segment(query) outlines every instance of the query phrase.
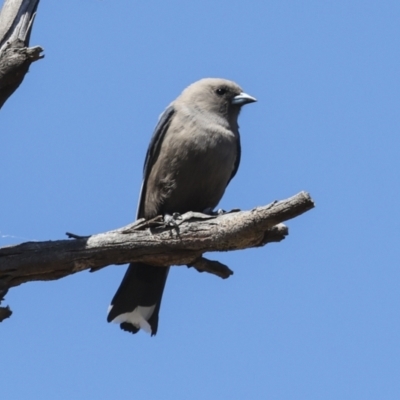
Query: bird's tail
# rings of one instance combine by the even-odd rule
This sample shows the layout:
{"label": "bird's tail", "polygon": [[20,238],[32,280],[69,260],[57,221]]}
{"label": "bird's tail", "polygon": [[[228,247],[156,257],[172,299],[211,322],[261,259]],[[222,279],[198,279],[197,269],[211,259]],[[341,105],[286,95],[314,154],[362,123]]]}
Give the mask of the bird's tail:
{"label": "bird's tail", "polygon": [[159,311],[166,280],[170,268],[152,266],[142,263],[131,263],[128,268],[122,281],[109,307],[107,321],[110,322],[120,323],[121,329],[134,333],[136,333],[141,329],[145,330],[153,336],[157,333]]}

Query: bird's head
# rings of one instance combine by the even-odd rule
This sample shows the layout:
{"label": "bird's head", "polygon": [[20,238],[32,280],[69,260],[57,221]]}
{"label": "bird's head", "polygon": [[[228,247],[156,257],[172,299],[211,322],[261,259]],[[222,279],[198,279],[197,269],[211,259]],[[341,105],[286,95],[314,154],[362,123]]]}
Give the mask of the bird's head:
{"label": "bird's head", "polygon": [[179,100],[182,101],[188,106],[196,108],[200,112],[208,112],[213,113],[230,121],[235,122],[243,105],[257,101],[255,98],[247,94],[235,83],[226,79],[214,78],[205,78],[194,83],[187,87],[182,93]]}

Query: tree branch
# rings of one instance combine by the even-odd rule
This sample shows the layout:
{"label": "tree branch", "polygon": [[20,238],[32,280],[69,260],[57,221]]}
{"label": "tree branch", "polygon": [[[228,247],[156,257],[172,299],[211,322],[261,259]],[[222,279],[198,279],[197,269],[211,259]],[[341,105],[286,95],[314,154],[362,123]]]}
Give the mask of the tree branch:
{"label": "tree branch", "polygon": [[[1,322],[5,319],[9,318],[12,314],[12,312],[8,306],[4,307],[0,307],[0,322]],[[7,289],[0,289],[0,305],[3,300],[7,292]]]}
{"label": "tree branch", "polygon": [[97,270],[111,264],[123,264],[135,261],[139,261],[162,267],[173,265],[190,265],[201,271],[206,271],[225,278],[232,274],[231,270],[222,264],[204,259],[203,253],[213,251],[228,251],[263,246],[268,243],[282,241],[288,234],[288,229],[281,222],[295,217],[313,208],[314,204],[309,194],[302,192],[290,198],[248,211],[232,212],[217,216],[213,216],[192,212],[182,215],[173,226],[166,226],[161,217],[148,221],[141,219],[127,226],[116,230],[77,239],[40,242],[29,242],[0,248],[0,288],[9,288],[29,281],[58,279],[86,269]]}
{"label": "tree branch", "polygon": [[39,0],[5,0],[0,13],[0,109],[22,82],[32,62],[45,57],[39,53],[44,50],[39,46],[28,48],[30,36]]}

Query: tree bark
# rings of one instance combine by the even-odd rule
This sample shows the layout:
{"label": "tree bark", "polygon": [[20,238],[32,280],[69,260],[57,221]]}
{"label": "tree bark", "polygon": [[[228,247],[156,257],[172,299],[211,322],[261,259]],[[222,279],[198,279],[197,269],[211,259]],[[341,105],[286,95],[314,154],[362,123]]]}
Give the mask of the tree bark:
{"label": "tree bark", "polygon": [[162,267],[173,265],[190,265],[201,271],[206,271],[225,278],[232,274],[229,268],[217,262],[207,260],[202,257],[203,253],[213,251],[228,251],[263,246],[268,243],[282,241],[288,234],[288,229],[282,222],[295,217],[313,208],[314,204],[309,194],[302,192],[290,198],[248,211],[236,211],[214,216],[191,212],[182,215],[172,223],[166,225],[161,216],[149,221],[142,219],[123,228],[86,237],[71,235],[75,239],[40,242],[29,242],[0,248],[0,291],[29,281],[58,279],[86,269],[97,270],[111,264],[123,264],[135,261],[139,261]]}
{"label": "tree bark", "polygon": [[40,53],[44,50],[40,46],[32,47],[28,47],[36,11],[40,0],[5,0],[0,13],[0,109],[22,82],[32,62],[45,57]]}

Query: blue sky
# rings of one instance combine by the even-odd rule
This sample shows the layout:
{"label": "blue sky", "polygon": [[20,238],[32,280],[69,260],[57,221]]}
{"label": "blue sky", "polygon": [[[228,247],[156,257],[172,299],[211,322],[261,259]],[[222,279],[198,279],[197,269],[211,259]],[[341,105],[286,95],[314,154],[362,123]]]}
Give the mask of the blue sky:
{"label": "blue sky", "polygon": [[240,169],[221,202],[219,207],[247,209],[296,194],[303,189],[310,192],[318,207],[289,223],[290,235],[284,242],[259,249],[207,255],[230,266],[236,273],[226,281],[182,267],[173,268],[165,290],[157,336],[152,338],[142,332],[133,336],[106,322],[106,309],[124,273],[125,266],[111,266],[93,274],[83,272],[58,281],[29,283],[12,289],[5,299],[15,313],[0,325],[2,348],[2,391],[7,399],[110,399],[129,398],[158,399],[400,399],[399,237],[400,25],[400,2],[391,1],[200,1],[141,2],[98,0],[40,3],[30,44],[44,46],[46,58],[34,64],[20,88],[1,109],[0,246],[26,241],[63,239],[66,231],[92,235],[122,226],[134,220],[145,152],[159,113],[190,83],[206,76],[233,79],[259,102],[245,107],[241,115],[242,159]]}

